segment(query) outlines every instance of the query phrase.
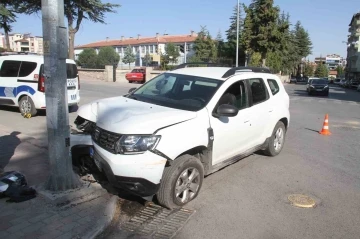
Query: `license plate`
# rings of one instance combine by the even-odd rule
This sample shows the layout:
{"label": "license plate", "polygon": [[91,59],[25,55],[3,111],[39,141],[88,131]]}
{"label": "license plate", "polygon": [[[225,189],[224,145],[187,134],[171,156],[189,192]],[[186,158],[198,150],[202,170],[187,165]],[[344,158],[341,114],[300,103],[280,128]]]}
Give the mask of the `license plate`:
{"label": "license plate", "polygon": [[134,78],[138,77],[136,75],[132,75],[133,79]]}
{"label": "license plate", "polygon": [[318,89],[315,91],[322,91],[322,89]]}

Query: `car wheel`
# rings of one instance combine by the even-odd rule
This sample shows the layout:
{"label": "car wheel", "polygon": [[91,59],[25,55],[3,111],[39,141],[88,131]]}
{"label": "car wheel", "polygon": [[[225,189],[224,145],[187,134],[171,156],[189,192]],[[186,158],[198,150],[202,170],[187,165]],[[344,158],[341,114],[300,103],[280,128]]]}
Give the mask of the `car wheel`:
{"label": "car wheel", "polygon": [[285,126],[283,122],[279,121],[276,125],[273,131],[273,133],[268,143],[267,147],[264,152],[266,155],[270,156],[274,156],[278,155],[281,151],[283,147],[285,140],[286,131]]}
{"label": "car wheel", "polygon": [[178,158],[172,162],[171,166],[165,167],[159,190],[157,196],[158,201],[161,205],[170,209],[179,208],[196,198],[201,188],[204,176],[204,171],[203,166],[200,160],[190,155],[183,155]]}
{"label": "car wheel", "polygon": [[21,115],[30,114],[30,116],[35,116],[37,113],[37,111],[34,104],[32,100],[29,96],[24,96],[20,99],[19,104],[19,108]]}
{"label": "car wheel", "polygon": [[130,83],[132,83],[132,81],[127,81]]}

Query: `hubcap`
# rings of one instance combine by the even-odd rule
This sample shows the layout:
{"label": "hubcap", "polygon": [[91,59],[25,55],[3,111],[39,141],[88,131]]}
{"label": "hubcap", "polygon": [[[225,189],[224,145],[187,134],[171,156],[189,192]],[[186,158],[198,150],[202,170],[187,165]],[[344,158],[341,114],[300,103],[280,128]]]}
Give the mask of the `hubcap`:
{"label": "hubcap", "polygon": [[276,131],[274,141],[274,149],[277,151],[279,151],[282,147],[284,140],[284,133],[282,128],[280,128]]}
{"label": "hubcap", "polygon": [[30,113],[31,111],[31,103],[27,100],[23,100],[25,101],[22,101],[21,105],[21,109],[23,113]]}
{"label": "hubcap", "polygon": [[195,168],[187,168],[180,174],[177,180],[175,188],[175,193],[176,199],[182,203],[186,203],[192,200],[195,196],[199,189],[200,185],[200,175],[199,171]]}

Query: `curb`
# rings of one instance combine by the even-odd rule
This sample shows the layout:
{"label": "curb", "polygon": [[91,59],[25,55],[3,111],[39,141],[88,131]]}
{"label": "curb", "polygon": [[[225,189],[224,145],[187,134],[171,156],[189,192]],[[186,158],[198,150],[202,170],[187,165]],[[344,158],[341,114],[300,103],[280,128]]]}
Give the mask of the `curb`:
{"label": "curb", "polygon": [[81,237],[83,238],[90,239],[94,239],[108,227],[111,223],[115,215],[117,202],[118,198],[117,196],[112,196],[109,201],[106,207],[104,214],[104,219],[103,217],[100,221],[101,222],[96,224],[99,224],[93,228],[87,233],[83,236]]}

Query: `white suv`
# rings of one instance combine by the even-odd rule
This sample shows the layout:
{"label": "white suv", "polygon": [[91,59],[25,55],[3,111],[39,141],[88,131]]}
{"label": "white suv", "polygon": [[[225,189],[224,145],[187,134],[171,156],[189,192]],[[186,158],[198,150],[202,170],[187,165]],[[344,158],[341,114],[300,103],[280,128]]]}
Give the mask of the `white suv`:
{"label": "white suv", "polygon": [[143,197],[156,195],[160,204],[169,208],[180,207],[197,197],[202,185],[204,176],[212,173],[257,151],[262,150],[269,156],[274,156],[280,153],[284,145],[286,132],[290,122],[289,105],[289,98],[279,78],[264,68],[241,67],[237,68],[215,67],[188,67],[186,63],[175,70],[161,74],[127,95],[100,100],[80,107],[75,124],[86,133],[72,134],[72,153],[79,147],[90,146],[90,152],[97,166],[107,177],[113,185],[130,191]]}

